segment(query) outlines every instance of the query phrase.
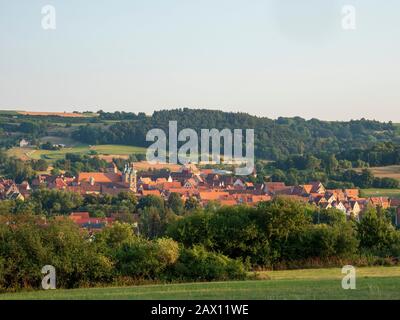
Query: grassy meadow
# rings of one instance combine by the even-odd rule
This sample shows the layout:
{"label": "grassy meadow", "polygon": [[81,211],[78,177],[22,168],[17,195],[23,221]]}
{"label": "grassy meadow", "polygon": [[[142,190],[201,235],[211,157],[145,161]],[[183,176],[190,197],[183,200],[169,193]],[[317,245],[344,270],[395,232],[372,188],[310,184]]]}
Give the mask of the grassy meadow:
{"label": "grassy meadow", "polygon": [[43,291],[30,291],[17,293],[1,294],[0,299],[4,300],[15,299],[35,299],[44,300],[63,299],[86,300],[108,300],[117,299],[128,300],[175,299],[179,300],[204,299],[216,299],[238,300],[242,299],[259,300],[280,300],[284,299],[297,300],[301,299],[312,300],[320,300],[333,299],[337,300],[352,299],[356,300],[375,299],[400,299],[400,267],[368,267],[357,269],[356,290],[344,290],[341,286],[343,275],[340,268],[260,272],[251,276],[261,280],[174,284],[137,286],[131,287],[117,287]]}
{"label": "grassy meadow", "polygon": [[34,160],[43,159],[48,161],[51,163],[56,160],[64,158],[66,153],[88,154],[92,151],[96,151],[98,155],[102,155],[117,156],[124,155],[128,156],[132,154],[142,154],[146,153],[145,148],[137,147],[133,146],[117,145],[100,145],[92,146],[79,144],[71,147],[67,147],[60,150],[40,150],[33,148],[25,147],[27,148],[16,147],[8,150],[8,155],[16,157],[23,160],[27,160],[36,159]]}
{"label": "grassy meadow", "polygon": [[376,189],[362,189],[362,196],[365,197],[388,197],[398,199],[400,199],[400,189],[378,189],[374,188]]}

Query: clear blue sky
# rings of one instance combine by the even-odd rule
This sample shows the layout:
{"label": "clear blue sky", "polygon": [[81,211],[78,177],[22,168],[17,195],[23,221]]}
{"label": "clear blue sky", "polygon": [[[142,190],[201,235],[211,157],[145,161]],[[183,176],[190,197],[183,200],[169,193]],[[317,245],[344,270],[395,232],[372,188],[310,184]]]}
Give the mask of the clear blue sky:
{"label": "clear blue sky", "polygon": [[[364,117],[372,119],[400,121],[400,0],[325,0],[140,0],[47,0],[0,0],[0,109],[42,110],[46,111],[121,110],[150,113],[156,109],[183,107],[219,109],[228,111],[242,111],[274,118],[281,116],[297,116],[334,120],[346,120]],[[341,26],[341,7],[347,3],[357,8],[357,30],[345,32]],[[56,8],[57,30],[45,32],[41,27],[41,7],[49,3]]]}

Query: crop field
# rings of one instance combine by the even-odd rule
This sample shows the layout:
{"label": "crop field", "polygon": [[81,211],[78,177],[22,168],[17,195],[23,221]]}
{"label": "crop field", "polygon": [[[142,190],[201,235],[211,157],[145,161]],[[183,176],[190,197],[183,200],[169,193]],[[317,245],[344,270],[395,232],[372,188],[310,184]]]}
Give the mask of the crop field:
{"label": "crop field", "polygon": [[398,199],[400,199],[400,189],[362,189],[362,196],[365,197],[388,197]]}
{"label": "crop field", "polygon": [[18,115],[18,112],[13,110],[0,110],[0,116],[14,116]]}
{"label": "crop field", "polygon": [[357,269],[356,290],[344,290],[341,285],[343,275],[339,268],[263,272],[256,275],[265,280],[260,280],[175,284],[138,286],[132,287],[118,287],[43,291],[35,291],[1,294],[0,299],[37,299],[41,300],[64,299],[87,300],[93,299],[108,300],[115,299],[130,300],[139,299],[143,300],[158,299],[166,300],[173,299],[189,300],[194,299],[224,299],[231,300],[236,299],[269,300],[284,299],[297,300],[301,299],[316,300],[335,299],[339,300],[350,299],[400,299],[400,267],[370,267]]}
{"label": "crop field", "polygon": [[385,178],[385,177],[392,178],[400,180],[400,165],[392,165],[394,166],[376,167],[371,167],[370,169],[376,177]]}
{"label": "crop field", "polygon": [[33,116],[53,116],[62,117],[75,118],[90,117],[94,117],[98,115],[94,113],[85,113],[57,112],[46,112],[26,111],[18,111],[17,113],[22,115]]}
{"label": "crop field", "polygon": [[144,148],[132,146],[118,145],[98,145],[94,146],[84,145],[75,145],[77,146],[63,148],[59,150],[40,150],[28,147],[24,148],[16,147],[8,150],[8,155],[16,157],[23,160],[37,159],[42,159],[47,160],[51,163],[56,160],[64,158],[66,153],[89,154],[94,151],[101,155],[107,155],[111,157],[116,156],[124,155],[128,156],[132,154],[143,154],[147,151]]}

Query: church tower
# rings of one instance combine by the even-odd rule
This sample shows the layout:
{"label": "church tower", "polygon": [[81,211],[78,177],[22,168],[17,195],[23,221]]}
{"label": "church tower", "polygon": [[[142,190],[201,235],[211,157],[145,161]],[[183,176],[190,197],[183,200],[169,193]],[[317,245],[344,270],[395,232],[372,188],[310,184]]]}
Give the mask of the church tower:
{"label": "church tower", "polygon": [[122,178],[124,183],[128,185],[130,190],[134,192],[137,192],[137,172],[134,167],[134,165],[133,163],[129,163],[129,165],[125,165],[125,166]]}
{"label": "church tower", "polygon": [[137,172],[134,167],[134,164],[132,163],[130,163],[129,184],[129,187],[132,191],[136,193],[137,191]]}

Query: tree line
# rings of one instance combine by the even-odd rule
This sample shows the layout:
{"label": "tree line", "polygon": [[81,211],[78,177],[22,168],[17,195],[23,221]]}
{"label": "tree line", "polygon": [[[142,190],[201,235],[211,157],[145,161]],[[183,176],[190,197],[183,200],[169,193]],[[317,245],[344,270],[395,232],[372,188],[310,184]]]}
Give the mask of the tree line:
{"label": "tree line", "polygon": [[369,169],[370,163],[356,157],[352,161],[347,159],[339,159],[334,155],[325,153],[317,156],[309,154],[305,155],[291,155],[285,159],[265,164],[259,162],[256,166],[257,170],[262,177],[269,176],[271,181],[278,182],[284,182],[289,185],[294,185],[305,184],[311,181],[321,181],[330,188],[400,188],[400,182],[396,179],[387,177],[381,178],[374,176],[373,172]]}
{"label": "tree line", "polygon": [[[137,201],[122,195],[112,201],[132,205],[128,214],[138,213],[139,223],[130,222],[124,216],[112,225],[93,235],[81,230],[69,220],[52,217],[54,206],[49,199],[49,193],[34,198],[41,205],[42,213],[29,212],[27,207],[15,211],[2,207],[0,214],[0,289],[5,290],[15,290],[23,288],[39,288],[41,277],[40,271],[43,266],[49,264],[56,267],[58,286],[68,288],[109,284],[128,284],[150,282],[203,281],[247,278],[250,270],[341,266],[349,263],[354,265],[395,264],[400,252],[400,233],[391,222],[391,212],[369,207],[359,221],[353,218],[347,220],[342,212],[332,209],[327,210],[281,197],[254,207],[247,206],[223,207],[214,202],[203,209],[199,207],[187,208],[175,198],[165,202],[163,199],[149,196]],[[68,199],[55,209],[60,210],[70,202],[79,201],[83,199]]]}
{"label": "tree line", "polygon": [[262,159],[275,160],[283,159],[292,154],[303,154],[307,151],[312,154],[317,154],[322,150],[332,154],[338,154],[348,149],[354,149],[358,148],[364,150],[379,142],[394,141],[400,141],[396,126],[391,123],[384,123],[362,119],[345,122],[333,122],[321,121],[316,119],[306,120],[299,117],[291,118],[279,118],[275,120],[263,117],[258,117],[243,113],[230,113],[211,110],[177,109],[171,110],[156,111],[150,116],[137,121],[126,121],[118,122],[107,127],[103,127],[87,125],[81,126],[73,133],[73,137],[79,141],[91,144],[120,144],[144,146],[148,146],[145,140],[146,134],[150,129],[160,128],[168,132],[168,121],[178,121],[178,129],[191,128],[198,132],[202,129],[210,129],[215,128],[221,130],[225,128],[232,129],[255,129],[255,150],[256,156]]}

